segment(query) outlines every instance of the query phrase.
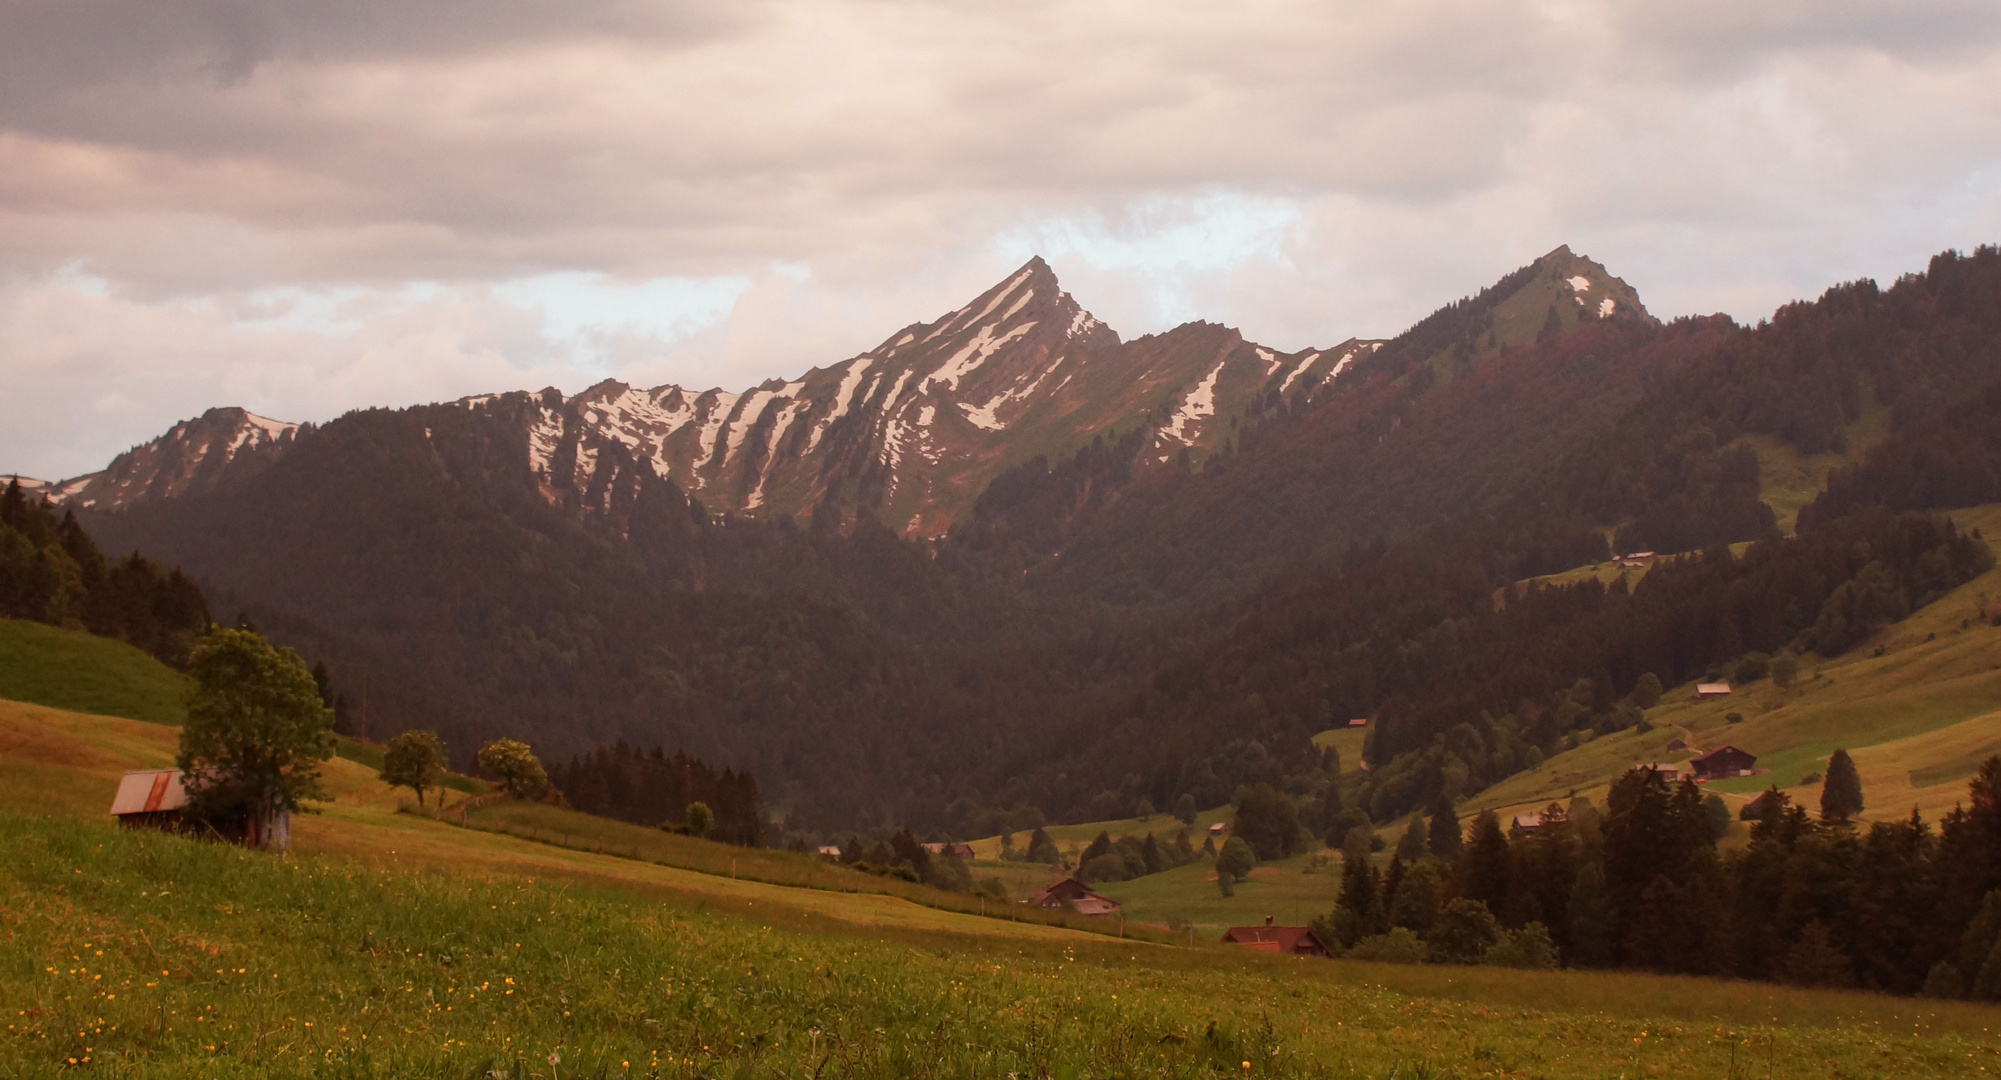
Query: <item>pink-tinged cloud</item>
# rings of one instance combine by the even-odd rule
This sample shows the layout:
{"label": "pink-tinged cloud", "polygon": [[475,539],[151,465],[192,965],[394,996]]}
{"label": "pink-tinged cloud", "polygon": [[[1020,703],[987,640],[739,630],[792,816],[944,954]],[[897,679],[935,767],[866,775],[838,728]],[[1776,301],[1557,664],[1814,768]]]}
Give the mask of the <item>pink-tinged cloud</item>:
{"label": "pink-tinged cloud", "polygon": [[618,376],[738,387],[851,355],[900,325],[951,309],[1032,253],[1044,253],[1080,300],[1129,336],[1203,316],[1285,349],[1394,330],[1563,241],[1608,263],[1664,314],[1723,309],[1749,319],[1836,280],[1915,269],[1931,251],[2001,239],[2001,10],[1990,4],[1533,2],[968,4],[908,1],[626,3],[0,0],[0,378],[0,469],[72,475],[204,406],[233,403],[292,419],[322,419],[344,408]]}

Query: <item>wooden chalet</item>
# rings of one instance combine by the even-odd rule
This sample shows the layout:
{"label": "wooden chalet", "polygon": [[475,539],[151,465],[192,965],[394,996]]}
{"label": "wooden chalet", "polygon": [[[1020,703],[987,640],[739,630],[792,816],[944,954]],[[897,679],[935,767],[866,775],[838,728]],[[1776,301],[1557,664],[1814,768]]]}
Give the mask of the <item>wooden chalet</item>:
{"label": "wooden chalet", "polygon": [[1733,746],[1723,746],[1694,759],[1689,763],[1698,782],[1752,774],[1756,757]]}
{"label": "wooden chalet", "polygon": [[1666,753],[1679,753],[1691,750],[1691,746],[1686,741],[1680,737],[1675,737],[1668,742],[1665,749]]}
{"label": "wooden chalet", "polygon": [[1221,939],[1223,943],[1234,944],[1255,950],[1302,957],[1330,958],[1332,952],[1310,927],[1274,926],[1272,916],[1267,916],[1263,926],[1233,927],[1225,931]]}
{"label": "wooden chalet", "polygon": [[1104,916],[1117,912],[1120,908],[1118,902],[1098,894],[1086,883],[1074,877],[1066,876],[1037,892],[1022,903],[1047,909],[1067,909],[1091,916]]}
{"label": "wooden chalet", "polygon": [[1714,683],[1698,683],[1696,689],[1696,696],[1698,700],[1711,699],[1730,695],[1732,691],[1730,684],[1722,682]]}
{"label": "wooden chalet", "polygon": [[926,843],[922,845],[930,854],[938,855],[970,861],[975,858],[973,849],[969,844],[959,843]]}
{"label": "wooden chalet", "polygon": [[1208,832],[1211,836],[1220,837],[1228,835],[1231,830],[1229,824],[1224,822],[1217,822],[1208,827]]}

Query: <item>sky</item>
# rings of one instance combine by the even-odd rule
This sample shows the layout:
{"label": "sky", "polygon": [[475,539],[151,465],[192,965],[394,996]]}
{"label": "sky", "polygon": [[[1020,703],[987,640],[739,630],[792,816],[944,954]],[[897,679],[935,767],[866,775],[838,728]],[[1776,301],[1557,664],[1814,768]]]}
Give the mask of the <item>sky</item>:
{"label": "sky", "polygon": [[0,0],[0,470],[51,479],[79,475],[213,405],[298,421],[513,388],[579,390],[600,380],[738,389],[839,361],[963,303],[1039,253],[1082,304],[1128,338],[1204,318],[1285,350],[1395,332],[1564,242],[1627,280],[1657,316],[1723,311],[1748,323],[1843,280],[1918,272],[1933,253],[2001,241],[2001,4],[1979,2],[1500,0],[974,3],[963,0],[297,0]]}

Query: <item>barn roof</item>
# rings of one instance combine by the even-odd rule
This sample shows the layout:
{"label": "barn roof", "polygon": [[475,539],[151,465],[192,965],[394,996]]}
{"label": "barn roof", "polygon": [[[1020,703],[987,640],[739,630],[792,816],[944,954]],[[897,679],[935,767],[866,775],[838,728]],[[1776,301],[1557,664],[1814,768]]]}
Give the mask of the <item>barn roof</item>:
{"label": "barn roof", "polygon": [[110,811],[113,816],[184,809],[188,801],[180,770],[175,769],[131,771],[122,777]]}
{"label": "barn roof", "polygon": [[1313,945],[1317,945],[1324,950],[1325,946],[1310,927],[1265,925],[1233,927],[1226,930],[1221,940],[1226,943],[1237,944],[1256,949],[1291,953],[1306,939],[1310,938]]}

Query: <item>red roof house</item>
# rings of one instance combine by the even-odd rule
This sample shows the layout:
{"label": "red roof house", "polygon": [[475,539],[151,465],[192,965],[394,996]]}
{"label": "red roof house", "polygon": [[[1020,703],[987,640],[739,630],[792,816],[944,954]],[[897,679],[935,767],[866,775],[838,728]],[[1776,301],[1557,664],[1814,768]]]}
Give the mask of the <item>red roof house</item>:
{"label": "red roof house", "polygon": [[1225,943],[1235,944],[1259,951],[1265,951],[1294,956],[1327,958],[1332,954],[1325,944],[1310,927],[1273,926],[1272,916],[1267,916],[1264,926],[1233,927],[1226,930],[1221,939]]}

